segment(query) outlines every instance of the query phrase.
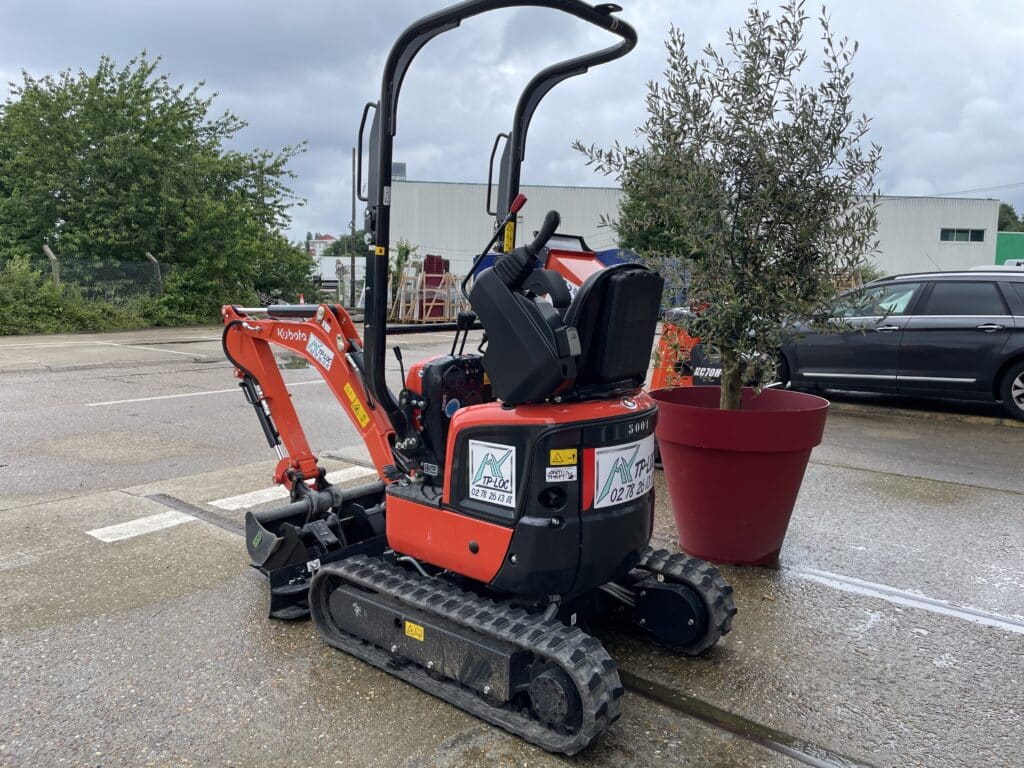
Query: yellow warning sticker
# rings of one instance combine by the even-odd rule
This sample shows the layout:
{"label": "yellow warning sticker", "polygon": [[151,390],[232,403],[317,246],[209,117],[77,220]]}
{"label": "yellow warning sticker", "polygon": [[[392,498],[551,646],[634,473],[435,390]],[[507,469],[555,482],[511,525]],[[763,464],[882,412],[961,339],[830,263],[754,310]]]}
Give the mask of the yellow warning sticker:
{"label": "yellow warning sticker", "polygon": [[506,225],[504,233],[503,251],[507,253],[513,250],[515,246],[515,221],[509,221]]}
{"label": "yellow warning sticker", "polygon": [[405,635],[417,641],[423,642],[425,636],[424,627],[410,621],[405,621]]}
{"label": "yellow warning sticker", "polygon": [[381,256],[385,255],[386,251],[385,247],[381,246],[375,246],[375,255],[380,256]]}
{"label": "yellow warning sticker", "polygon": [[550,450],[549,459],[550,466],[562,466],[575,465],[577,462],[577,449],[554,449]]}
{"label": "yellow warning sticker", "polygon": [[363,405],[359,399],[351,384],[345,383],[343,389],[350,402],[351,407],[356,419],[361,427],[366,427],[369,421],[369,417]]}

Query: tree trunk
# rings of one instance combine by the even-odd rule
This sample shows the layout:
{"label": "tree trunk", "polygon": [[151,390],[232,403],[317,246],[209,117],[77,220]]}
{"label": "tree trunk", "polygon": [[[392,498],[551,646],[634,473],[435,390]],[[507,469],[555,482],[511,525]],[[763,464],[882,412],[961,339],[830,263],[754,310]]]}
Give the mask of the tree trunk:
{"label": "tree trunk", "polygon": [[742,400],[742,373],[738,357],[735,353],[721,351],[722,371],[720,390],[720,408],[724,410],[740,410]]}

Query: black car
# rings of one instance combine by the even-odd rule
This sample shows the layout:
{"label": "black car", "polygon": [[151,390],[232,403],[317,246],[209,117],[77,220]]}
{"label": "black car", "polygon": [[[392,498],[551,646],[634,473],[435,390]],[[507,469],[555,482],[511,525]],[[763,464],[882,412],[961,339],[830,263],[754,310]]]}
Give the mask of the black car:
{"label": "black car", "polygon": [[[880,279],[841,295],[815,323],[798,324],[793,339],[783,347],[779,378],[798,388],[828,388],[983,401],[1001,401],[1011,415],[1024,420],[1024,270],[996,269],[908,274]],[[822,326],[833,326],[830,332],[820,332]]]}

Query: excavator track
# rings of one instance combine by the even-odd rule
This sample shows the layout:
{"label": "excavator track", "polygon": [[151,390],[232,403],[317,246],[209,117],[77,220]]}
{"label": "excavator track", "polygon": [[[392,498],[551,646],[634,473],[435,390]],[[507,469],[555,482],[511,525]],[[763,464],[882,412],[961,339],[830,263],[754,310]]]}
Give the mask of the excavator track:
{"label": "excavator track", "polygon": [[699,655],[709,649],[731,630],[733,618],[737,612],[733,597],[733,588],[725,580],[715,566],[703,560],[681,553],[672,553],[667,550],[647,548],[636,569],[648,572],[669,582],[681,583],[699,595],[707,611],[707,622],[705,632],[687,644],[658,643],[672,650],[691,656]]}
{"label": "excavator track", "polygon": [[[309,603],[316,626],[329,644],[553,753],[577,754],[618,719],[623,691],[616,665],[599,642],[576,627],[468,592],[441,578],[428,578],[379,558],[355,557],[320,568],[311,583]],[[494,658],[517,660],[518,684],[498,695],[482,682],[492,671]],[[424,635],[442,635],[448,661],[424,660]],[[394,639],[381,641],[381,610],[389,615]],[[542,713],[545,701],[556,701],[543,718],[532,703],[539,700]],[[530,670],[529,696],[524,698],[522,672]],[[566,718],[559,723],[550,712],[567,710]],[[362,637],[341,627],[363,627]]]}

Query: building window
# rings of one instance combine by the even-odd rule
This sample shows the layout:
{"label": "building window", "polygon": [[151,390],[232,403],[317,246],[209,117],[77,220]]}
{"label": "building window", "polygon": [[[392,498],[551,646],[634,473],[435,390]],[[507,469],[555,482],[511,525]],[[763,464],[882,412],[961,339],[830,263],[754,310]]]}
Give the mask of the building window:
{"label": "building window", "polygon": [[940,241],[971,242],[984,242],[984,235],[985,231],[981,229],[964,229],[942,228],[940,231]]}

